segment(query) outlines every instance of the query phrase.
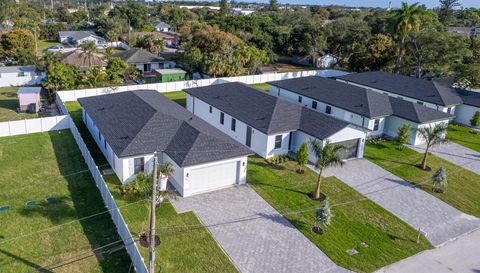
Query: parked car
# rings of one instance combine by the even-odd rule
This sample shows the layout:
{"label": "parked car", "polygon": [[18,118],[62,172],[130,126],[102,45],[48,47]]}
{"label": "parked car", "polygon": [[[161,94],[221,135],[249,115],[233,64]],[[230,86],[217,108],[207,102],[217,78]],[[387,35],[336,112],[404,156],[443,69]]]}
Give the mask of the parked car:
{"label": "parked car", "polygon": [[49,47],[45,50],[48,52],[59,52],[64,50],[64,47],[60,45],[56,45]]}

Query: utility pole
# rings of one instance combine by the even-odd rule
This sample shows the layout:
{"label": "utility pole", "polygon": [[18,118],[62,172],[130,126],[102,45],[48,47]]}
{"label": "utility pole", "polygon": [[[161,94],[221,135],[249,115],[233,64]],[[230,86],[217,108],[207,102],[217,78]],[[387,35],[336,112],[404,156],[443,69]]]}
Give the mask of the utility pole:
{"label": "utility pole", "polygon": [[153,176],[152,191],[152,195],[150,215],[150,226],[149,235],[150,239],[149,252],[149,266],[148,264],[149,273],[153,273],[154,271],[155,255],[155,229],[156,207],[156,201],[157,179],[157,156],[155,151],[153,159]]}

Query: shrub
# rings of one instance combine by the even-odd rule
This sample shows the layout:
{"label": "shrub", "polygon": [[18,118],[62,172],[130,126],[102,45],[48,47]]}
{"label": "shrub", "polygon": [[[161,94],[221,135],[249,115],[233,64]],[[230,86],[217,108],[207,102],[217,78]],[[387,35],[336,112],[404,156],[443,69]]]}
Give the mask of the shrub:
{"label": "shrub", "polygon": [[448,186],[448,181],[447,177],[446,170],[444,167],[440,167],[434,174],[432,177],[432,181],[433,183],[432,187],[432,191],[441,193],[445,191],[447,186]]}
{"label": "shrub", "polygon": [[398,128],[397,133],[397,135],[395,139],[396,142],[399,150],[403,150],[403,145],[407,143],[408,142],[410,138],[410,134],[411,126],[408,124],[403,124]]}
{"label": "shrub", "polygon": [[300,147],[297,153],[297,162],[299,167],[298,172],[303,174],[305,165],[308,163],[308,155],[309,157],[308,150],[308,144],[309,143],[305,142]]}
{"label": "shrub", "polygon": [[471,120],[470,121],[470,125],[473,127],[480,127],[480,111],[476,111]]}

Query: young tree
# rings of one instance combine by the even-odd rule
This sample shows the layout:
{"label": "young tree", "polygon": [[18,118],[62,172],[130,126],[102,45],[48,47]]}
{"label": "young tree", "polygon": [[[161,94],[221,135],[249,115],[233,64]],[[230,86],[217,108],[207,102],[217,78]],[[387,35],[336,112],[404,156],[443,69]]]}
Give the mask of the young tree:
{"label": "young tree", "polygon": [[269,7],[271,11],[278,11],[279,6],[278,5],[278,1],[276,0],[270,0],[270,4]]}
{"label": "young tree", "polygon": [[439,168],[432,177],[432,183],[433,183],[432,187],[432,191],[441,193],[445,191],[445,190],[448,185],[448,181],[446,171],[446,170],[443,166]]}
{"label": "young tree", "polygon": [[398,52],[396,64],[396,68],[399,69],[402,63],[402,59],[405,54],[405,47],[407,38],[412,31],[419,31],[420,25],[420,15],[424,12],[423,8],[418,6],[419,2],[410,5],[406,2],[402,2],[402,8],[400,9],[393,10],[393,14],[395,19],[394,28],[397,34],[399,39]]}
{"label": "young tree", "polygon": [[228,2],[228,0],[220,0],[220,13],[221,15],[225,15],[229,13],[230,12]]}
{"label": "young tree", "polygon": [[79,73],[77,69],[71,65],[67,65],[61,62],[57,62],[52,64],[47,70],[47,77],[43,83],[43,87],[48,90],[50,96],[55,92],[62,89],[69,89],[73,88],[78,85],[79,77]]}
{"label": "young tree", "polygon": [[106,73],[108,78],[109,83],[114,84],[120,84],[123,82],[124,78],[125,71],[128,67],[128,64],[124,62],[124,61],[117,57],[109,57],[108,60],[106,69]]}
{"label": "young tree", "polygon": [[315,211],[314,226],[314,230],[320,231],[322,227],[324,227],[330,224],[331,223],[331,219],[333,216],[332,211],[331,213],[330,206],[328,200],[324,200],[326,201]]}
{"label": "young tree", "polygon": [[445,124],[441,123],[442,124],[437,124],[433,126],[423,127],[418,129],[418,133],[420,134],[420,137],[424,139],[426,143],[426,146],[424,154],[421,165],[422,169],[426,170],[427,168],[427,160],[429,149],[434,146],[448,141],[444,138],[448,128]]}
{"label": "young tree", "polygon": [[334,145],[327,141],[323,146],[321,142],[314,140],[310,141],[310,145],[317,159],[314,165],[319,172],[317,179],[317,183],[314,195],[315,200],[320,198],[321,191],[322,175],[326,168],[333,166],[343,166],[344,162],[338,154],[341,150],[346,149],[340,145]]}
{"label": "young tree", "polygon": [[97,48],[97,46],[95,42],[93,41],[83,41],[79,46],[80,49],[85,52],[89,54],[92,54],[96,52]]}
{"label": "young tree", "polygon": [[470,121],[470,125],[473,127],[480,127],[480,111],[476,111],[471,120]]}
{"label": "young tree", "polygon": [[305,142],[300,147],[296,155],[297,162],[299,167],[298,172],[300,173],[304,173],[304,168],[305,166],[308,162],[308,155],[309,157],[308,150],[308,144],[309,143]]}
{"label": "young tree", "polygon": [[411,125],[407,124],[403,124],[398,128],[397,133],[395,140],[397,142],[398,148],[399,150],[403,150],[403,145],[407,143],[409,141],[410,137],[410,135]]}

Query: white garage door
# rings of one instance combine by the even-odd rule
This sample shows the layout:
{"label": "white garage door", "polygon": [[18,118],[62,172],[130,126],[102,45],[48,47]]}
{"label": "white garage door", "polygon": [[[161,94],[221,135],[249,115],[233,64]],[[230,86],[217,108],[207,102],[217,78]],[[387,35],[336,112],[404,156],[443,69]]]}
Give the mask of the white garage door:
{"label": "white garage door", "polygon": [[207,191],[229,186],[236,184],[238,180],[238,172],[240,161],[233,161],[235,162],[221,163],[216,165],[199,168],[194,169],[190,170],[190,175],[189,179],[190,183],[190,192],[195,193]]}

